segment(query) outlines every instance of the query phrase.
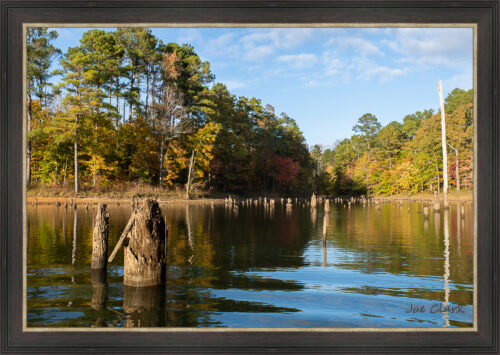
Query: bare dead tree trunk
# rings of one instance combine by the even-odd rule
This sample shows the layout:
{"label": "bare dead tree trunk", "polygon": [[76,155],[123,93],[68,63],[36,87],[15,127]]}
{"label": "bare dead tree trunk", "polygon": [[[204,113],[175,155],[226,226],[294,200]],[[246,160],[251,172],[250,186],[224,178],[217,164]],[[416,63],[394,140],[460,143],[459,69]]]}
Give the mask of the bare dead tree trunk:
{"label": "bare dead tree trunk", "polygon": [[446,207],[447,205],[448,180],[448,166],[447,155],[446,132],[446,125],[445,116],[444,103],[442,89],[442,82],[440,79],[438,82],[438,91],[440,103],[441,119],[442,141],[443,168],[443,185],[444,201]]}
{"label": "bare dead tree trunk", "polygon": [[107,265],[108,236],[109,232],[109,215],[106,209],[106,204],[99,203],[97,207],[97,212],[94,225],[93,234],[93,243],[92,254],[91,269],[105,269]]}
{"label": "bare dead tree trunk", "polygon": [[145,103],[146,121],[150,120],[149,119],[149,98],[150,84],[149,86],[150,80],[150,78],[149,69],[146,76],[146,94]]}
{"label": "bare dead tree trunk", "polygon": [[[29,188],[31,184],[31,139],[28,138],[27,149],[27,154],[26,179],[27,187]],[[28,94],[28,106],[27,113],[28,119],[27,126],[27,130],[28,134],[31,130],[32,112],[32,101],[31,96],[32,95]]]}
{"label": "bare dead tree trunk", "polygon": [[76,124],[75,132],[74,151],[74,178],[75,188],[75,192],[77,195],[79,191],[78,170],[78,130],[79,118],[79,114],[76,114],[75,122]]}
{"label": "bare dead tree trunk", "polygon": [[190,199],[189,198],[190,186],[191,186],[192,172],[194,159],[195,151],[193,150],[191,155],[189,168],[188,171],[188,177],[186,187],[186,198]]}
{"label": "bare dead tree trunk", "polygon": [[164,151],[164,141],[163,134],[161,138],[160,149],[159,168],[159,187],[162,188],[163,184],[163,169]]}
{"label": "bare dead tree trunk", "polygon": [[124,274],[123,283],[127,286],[142,287],[160,285],[165,283],[166,245],[167,232],[165,226],[165,222],[160,209],[158,202],[152,199],[148,199],[144,201],[136,212],[136,216],[134,224],[129,235],[128,242],[124,252]]}

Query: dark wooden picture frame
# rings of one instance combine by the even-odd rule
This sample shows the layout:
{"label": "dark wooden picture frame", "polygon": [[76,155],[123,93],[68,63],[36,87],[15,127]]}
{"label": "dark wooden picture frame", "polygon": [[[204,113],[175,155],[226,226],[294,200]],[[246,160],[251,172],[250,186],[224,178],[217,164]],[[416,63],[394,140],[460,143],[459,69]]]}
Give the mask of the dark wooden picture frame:
{"label": "dark wooden picture frame", "polygon": [[[473,1],[469,0],[381,0],[248,1],[194,0],[98,1],[43,0],[37,1],[1,0],[1,39],[0,198],[1,283],[0,287],[1,351],[7,353],[62,353],[95,351],[116,353],[205,352],[221,353],[236,352],[324,352],[431,353],[457,351],[468,353],[499,353],[499,269],[500,171],[499,62],[500,0]],[[432,328],[415,331],[393,331],[389,328],[370,331],[358,331],[350,329],[330,331],[239,331],[235,329],[169,332],[129,331],[23,331],[23,230],[25,201],[23,189],[23,23],[54,23],[63,24],[80,23],[111,24],[135,23],[274,24],[389,24],[394,23],[417,24],[473,24],[477,25],[476,90],[477,119],[475,128],[476,150],[476,192],[475,196],[477,241],[476,245],[477,271],[477,331],[438,331]]]}

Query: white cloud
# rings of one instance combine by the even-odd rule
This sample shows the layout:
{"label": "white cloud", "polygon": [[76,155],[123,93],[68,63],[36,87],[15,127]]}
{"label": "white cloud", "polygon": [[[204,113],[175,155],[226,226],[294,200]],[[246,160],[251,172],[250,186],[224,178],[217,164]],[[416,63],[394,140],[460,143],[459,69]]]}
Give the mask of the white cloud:
{"label": "white cloud", "polygon": [[330,51],[326,51],[325,53],[324,51],[322,58],[322,62],[324,69],[324,73],[327,75],[332,76],[340,74],[345,69],[345,65],[338,55],[335,53]]}
{"label": "white cloud", "polygon": [[251,61],[267,59],[279,49],[291,49],[300,45],[313,38],[313,31],[309,28],[275,28],[271,29],[254,29],[248,34],[243,36],[240,40],[244,51],[243,58]]}
{"label": "white cloud", "polygon": [[274,49],[273,46],[269,45],[264,45],[260,46],[257,46],[249,48],[248,47],[246,51],[243,55],[244,60],[254,61],[258,61],[263,60],[270,56],[274,53]]}
{"label": "white cloud", "polygon": [[351,48],[355,50],[359,54],[363,56],[373,56],[384,55],[380,50],[373,42],[360,37],[339,37],[341,38],[336,38],[329,41],[330,44],[334,44],[338,45],[341,49]]}
{"label": "white cloud", "polygon": [[203,40],[203,36],[199,29],[193,28],[185,28],[181,30],[178,38],[178,42],[181,43],[188,43],[190,44],[202,41]]}
{"label": "white cloud", "polygon": [[235,38],[236,37],[235,33],[230,32],[221,35],[216,38],[210,40],[206,43],[204,47],[206,48],[207,52],[213,55],[230,56],[232,57],[237,56],[240,52],[240,46],[236,43]]}
{"label": "white cloud", "polygon": [[472,72],[468,72],[470,73],[464,73],[455,75],[447,79],[443,80],[443,91],[445,92],[449,92],[455,88],[460,88],[466,90],[467,90],[473,87],[473,79]]}
{"label": "white cloud", "polygon": [[454,67],[461,66],[467,63],[472,64],[472,52],[473,46],[472,29],[468,28],[399,28],[392,31],[394,39],[390,40],[385,40],[385,44],[395,52],[403,55],[402,61],[418,64],[450,66]]}
{"label": "white cloud", "polygon": [[276,61],[286,64],[295,69],[300,69],[312,66],[317,63],[318,59],[315,54],[306,54],[302,53],[304,54],[286,55],[277,56]]}
{"label": "white cloud", "polygon": [[358,58],[353,61],[350,67],[356,74],[356,79],[365,81],[373,79],[377,80],[379,82],[387,82],[392,80],[399,76],[406,74],[408,72],[408,68],[390,67],[385,65],[381,65],[369,59],[365,58]]}
{"label": "white cloud", "polygon": [[243,88],[247,86],[247,84],[241,81],[235,80],[222,80],[221,82],[225,84],[226,86],[230,91],[236,89]]}

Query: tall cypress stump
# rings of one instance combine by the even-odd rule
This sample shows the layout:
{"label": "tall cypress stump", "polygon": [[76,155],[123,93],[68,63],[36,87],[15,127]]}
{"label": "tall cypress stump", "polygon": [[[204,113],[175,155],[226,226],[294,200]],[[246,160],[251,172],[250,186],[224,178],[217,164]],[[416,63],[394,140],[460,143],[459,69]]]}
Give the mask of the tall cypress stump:
{"label": "tall cypress stump", "polygon": [[92,253],[91,268],[92,270],[101,269],[106,269],[107,263],[108,236],[109,232],[109,215],[106,209],[106,204],[99,203],[97,208],[97,212],[93,232],[93,242]]}
{"label": "tall cypress stump", "polygon": [[135,212],[135,220],[129,233],[128,242],[124,249],[124,275],[123,282],[125,286],[142,287],[160,285],[165,283],[166,247],[166,234],[165,222],[161,210],[157,201],[150,199],[145,199]]}

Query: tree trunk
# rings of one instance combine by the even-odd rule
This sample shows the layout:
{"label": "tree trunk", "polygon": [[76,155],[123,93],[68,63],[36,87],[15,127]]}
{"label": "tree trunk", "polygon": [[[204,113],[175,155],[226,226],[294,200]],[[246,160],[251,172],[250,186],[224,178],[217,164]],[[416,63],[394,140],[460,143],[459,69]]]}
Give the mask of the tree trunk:
{"label": "tree trunk", "polygon": [[159,172],[159,187],[162,188],[163,182],[163,168],[164,150],[164,140],[162,135],[162,137],[160,147]]}
{"label": "tree trunk", "polygon": [[149,100],[150,84],[149,86],[150,80],[150,76],[149,69],[146,76],[146,98],[145,105],[146,121],[150,120],[149,119]]}
{"label": "tree trunk", "polygon": [[186,187],[186,198],[190,199],[189,198],[189,194],[190,190],[192,171],[194,158],[195,151],[193,149],[190,161],[190,163],[188,171],[188,177]]}
{"label": "tree trunk", "polygon": [[75,189],[75,193],[78,194],[79,192],[78,170],[78,130],[79,118],[79,114],[76,114],[75,122],[76,124],[75,132],[74,151],[74,175]]}
{"label": "tree trunk", "polygon": [[165,283],[166,279],[165,271],[166,257],[166,243],[167,233],[164,220],[158,202],[151,199],[146,199],[137,211],[134,225],[129,235],[129,240],[124,252],[124,274],[123,283],[127,286],[142,287],[160,285]]}
{"label": "tree trunk", "polygon": [[130,85],[130,89],[129,106],[129,122],[133,121],[132,120],[132,99],[134,86],[135,80],[135,73],[133,73],[131,78]]}
{"label": "tree trunk", "polygon": [[442,82],[440,79],[438,82],[438,91],[440,103],[441,118],[442,140],[442,144],[443,166],[443,190],[445,202],[445,207],[447,204],[448,180],[448,168],[447,155],[446,132],[446,125],[445,116],[444,103],[442,91]]}
{"label": "tree trunk", "polygon": [[[27,164],[26,179],[27,187],[29,188],[31,184],[31,139],[28,138],[27,149]],[[27,129],[28,135],[31,130],[32,112],[32,101],[31,96],[32,95],[28,94],[28,103],[27,116],[28,116]]]}
{"label": "tree trunk", "polygon": [[109,233],[109,215],[106,210],[106,204],[99,203],[97,207],[97,212],[94,225],[93,234],[93,245],[92,252],[91,269],[102,269],[106,268],[107,264],[108,235]]}
{"label": "tree trunk", "polygon": [[455,150],[456,165],[456,169],[455,173],[456,175],[456,185],[457,191],[460,191],[460,182],[459,165],[459,153],[458,149]]}

